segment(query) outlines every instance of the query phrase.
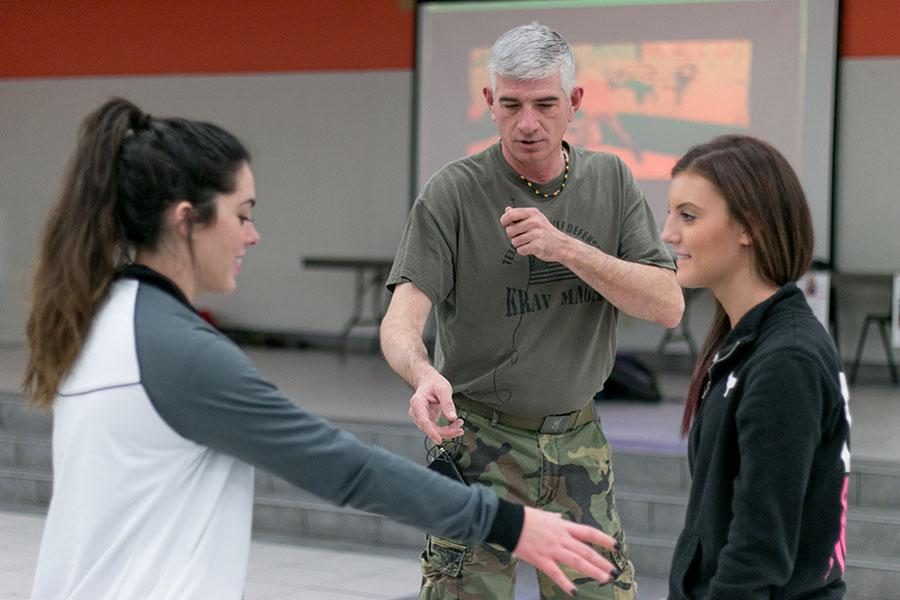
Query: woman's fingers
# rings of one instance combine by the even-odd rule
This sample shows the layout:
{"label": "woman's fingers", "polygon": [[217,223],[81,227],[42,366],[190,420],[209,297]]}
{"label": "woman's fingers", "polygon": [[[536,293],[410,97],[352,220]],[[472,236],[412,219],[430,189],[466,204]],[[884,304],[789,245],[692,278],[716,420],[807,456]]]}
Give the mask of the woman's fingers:
{"label": "woman's fingers", "polygon": [[553,560],[548,560],[541,565],[543,566],[533,565],[545,574],[561,589],[571,596],[574,595],[577,588],[573,582],[569,579],[558,565]]}
{"label": "woman's fingers", "polygon": [[523,528],[515,554],[519,557],[542,571],[565,591],[570,592],[575,588],[559,566],[564,566],[602,583],[606,583],[618,575],[617,568],[587,543],[600,545],[612,550],[618,547],[615,539],[592,527],[563,520],[560,515],[526,507]]}
{"label": "woman's fingers", "polygon": [[577,543],[575,548],[569,550],[568,554],[559,556],[559,562],[564,565],[576,571],[601,583],[606,583],[615,578],[619,574],[616,566],[600,555],[591,548],[583,544]]}
{"label": "woman's fingers", "polygon": [[596,528],[582,524],[567,522],[571,535],[582,542],[586,542],[604,547],[610,550],[619,550],[619,542],[613,537]]}

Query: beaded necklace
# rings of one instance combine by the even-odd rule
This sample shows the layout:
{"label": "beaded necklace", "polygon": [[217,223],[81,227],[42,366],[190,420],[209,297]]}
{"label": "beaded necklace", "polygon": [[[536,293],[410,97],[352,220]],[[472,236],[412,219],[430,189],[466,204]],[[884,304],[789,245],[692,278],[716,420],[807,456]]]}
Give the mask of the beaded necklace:
{"label": "beaded necklace", "polygon": [[548,194],[541,191],[530,181],[524,175],[519,175],[519,177],[536,195],[541,196],[546,199],[552,198],[558,196],[566,186],[570,169],[569,156],[567,152],[563,149],[563,155],[565,166],[563,180],[559,188],[553,192]]}

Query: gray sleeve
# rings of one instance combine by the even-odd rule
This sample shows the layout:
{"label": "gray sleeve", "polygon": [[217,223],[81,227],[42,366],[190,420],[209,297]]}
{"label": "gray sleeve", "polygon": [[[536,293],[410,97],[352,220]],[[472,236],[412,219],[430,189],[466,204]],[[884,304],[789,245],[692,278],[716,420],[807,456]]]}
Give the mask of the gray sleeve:
{"label": "gray sleeve", "polygon": [[[387,281],[388,290],[393,291],[395,285],[402,282],[413,282],[431,301],[434,306],[440,303],[453,291],[455,277],[454,271],[456,242],[455,223],[446,222],[448,217],[442,218],[429,207],[421,196],[414,204],[410,212],[396,255],[392,270]],[[433,179],[422,193],[434,193],[434,189],[437,185]]]}
{"label": "gray sleeve", "polygon": [[147,349],[141,354],[142,378],[155,409],[174,430],[187,439],[238,458],[274,474],[333,503],[387,516],[397,521],[427,531],[471,543],[482,542],[489,534],[497,512],[498,498],[482,486],[465,487],[378,447],[364,444],[353,435],[296,406],[264,379],[248,358],[229,340],[210,331],[192,334],[203,337],[198,344],[169,344],[164,353]]}
{"label": "gray sleeve", "polygon": [[661,239],[661,235],[648,203],[637,185],[630,171],[621,160],[616,160],[621,171],[624,203],[623,210],[622,234],[618,250],[618,258],[628,261],[657,266],[673,270],[675,266],[672,258]]}

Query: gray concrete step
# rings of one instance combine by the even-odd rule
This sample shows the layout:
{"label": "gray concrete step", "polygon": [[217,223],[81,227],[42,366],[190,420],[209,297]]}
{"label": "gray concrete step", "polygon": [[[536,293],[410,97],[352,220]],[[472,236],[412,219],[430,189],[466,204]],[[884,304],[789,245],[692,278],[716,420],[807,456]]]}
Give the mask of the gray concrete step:
{"label": "gray concrete step", "polygon": [[[626,489],[671,496],[687,495],[690,487],[690,478],[686,456],[649,452],[638,450],[614,451],[614,466],[617,489]],[[849,505],[876,509],[900,510],[900,463],[865,459],[852,459],[848,498]]]}
{"label": "gray concrete step", "polygon": [[637,573],[662,578],[667,578],[670,570],[675,543],[675,539],[661,539],[629,534],[626,529],[628,548]]}
{"label": "gray concrete step", "polygon": [[[49,452],[42,439],[48,444],[52,428],[51,414],[27,406],[21,395],[0,391],[0,468],[10,466],[25,466],[49,471]],[[668,496],[686,495],[691,484],[685,456],[631,449],[616,451],[614,446],[614,465],[617,489],[647,490],[651,493]],[[900,464],[878,461],[854,459],[852,463],[851,484],[849,490],[850,505],[880,509],[900,509]],[[376,444],[420,463],[424,461],[425,451],[422,434],[409,423],[387,424],[335,419],[336,424],[354,433],[364,441]]]}
{"label": "gray concrete step", "polygon": [[848,492],[848,501],[851,506],[858,506],[879,509],[887,509],[900,510],[900,464],[893,462],[853,459],[851,463],[850,485]]}
{"label": "gray concrete step", "polygon": [[[896,600],[900,595],[900,561],[897,556],[872,555],[851,550],[848,556],[844,578],[847,585],[846,600]],[[674,548],[674,541],[661,540],[636,536],[629,536],[629,545],[633,561],[639,575],[663,579],[667,579]]]}
{"label": "gray concrete step", "polygon": [[[892,510],[851,507],[848,512],[847,525],[847,536],[848,550],[856,554],[885,556],[900,559],[900,511]],[[898,588],[898,597],[900,597],[900,588]]]}
{"label": "gray concrete step", "polygon": [[41,437],[35,437],[20,435],[6,435],[0,429],[0,468],[10,467],[31,469],[37,472],[48,473],[52,472],[52,449],[49,436]]}
{"label": "gray concrete step", "polygon": [[13,504],[40,507],[45,507],[49,505],[52,492],[52,477],[49,473],[13,468],[0,468],[0,501]]}
{"label": "gray concrete step", "polygon": [[[668,572],[675,540],[683,522],[690,479],[685,456],[629,449],[614,452],[618,507],[625,526],[635,564],[641,573],[663,579]],[[851,600],[880,600],[896,597],[900,584],[900,464],[855,459],[849,491],[848,540],[849,550],[847,576]],[[265,472],[257,471],[254,526],[258,531],[298,538],[331,538],[419,550],[423,540],[421,532],[380,517],[346,508],[337,508]],[[0,506],[39,509],[48,505],[52,487],[50,437],[53,417],[26,406],[20,395],[0,393]],[[377,444],[422,464],[425,451],[423,437],[412,425],[343,420],[334,422],[369,443]]]}
{"label": "gray concrete step", "polygon": [[896,600],[900,595],[900,556],[886,557],[848,551],[847,565],[845,575],[848,590],[846,596],[847,600]]}
{"label": "gray concrete step", "polygon": [[[900,558],[896,555],[872,554],[856,551],[851,547],[849,551],[844,578],[847,585],[846,600],[897,600],[900,594]],[[663,579],[667,578],[674,550],[674,541],[633,536],[629,536],[628,541],[633,561],[639,575]]]}
{"label": "gray concrete step", "polygon": [[[685,498],[642,493],[619,489],[617,493],[617,506],[626,531],[633,538],[670,542],[676,540],[683,522],[687,502]],[[847,536],[848,550],[852,556],[868,556],[900,560],[900,511],[889,509],[878,509],[850,506],[847,518]]]}
{"label": "gray concrete step", "polygon": [[617,450],[613,445],[613,466],[616,489],[651,490],[655,493],[672,496],[686,496],[690,488],[690,476],[686,456],[673,454],[636,450]]}
{"label": "gray concrete step", "polygon": [[424,534],[414,528],[397,523],[383,517],[363,512],[347,507],[336,507],[328,503],[278,497],[269,497],[257,494],[255,498],[253,526],[256,531],[290,537],[343,540],[402,548],[422,548]]}
{"label": "gray concrete step", "polygon": [[14,434],[42,436],[49,436],[52,430],[52,417],[50,413],[28,406],[22,396],[14,393],[0,391],[0,434]]}
{"label": "gray concrete step", "polygon": [[616,505],[626,532],[633,536],[675,541],[684,522],[687,503],[687,496],[673,496],[647,491],[636,491],[617,482],[616,497]]}

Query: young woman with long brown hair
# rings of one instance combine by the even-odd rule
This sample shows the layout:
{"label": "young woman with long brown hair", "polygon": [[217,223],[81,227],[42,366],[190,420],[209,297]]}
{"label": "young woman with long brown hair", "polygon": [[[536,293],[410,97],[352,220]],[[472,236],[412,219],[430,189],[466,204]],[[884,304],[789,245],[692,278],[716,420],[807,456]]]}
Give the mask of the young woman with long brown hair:
{"label": "young woman with long brown hair", "polygon": [[564,565],[604,582],[614,567],[583,542],[614,548],[615,540],[595,529],[502,500],[482,486],[468,487],[361,441],[296,406],[267,382],[238,348],[198,315],[192,304],[198,292],[232,292],[246,251],[261,240],[251,217],[256,200],[249,153],[233,135],[214,125],[177,118],[152,118],[127,100],[112,99],[86,118],[59,198],[46,226],[35,280],[27,332],[30,352],[24,388],[36,404],[54,411],[53,452],[54,490],[43,537],[32,598],[40,599],[238,599],[243,595],[253,502],[253,466],[261,467],[332,502],[382,514],[409,525],[464,540],[499,544],[541,569],[567,591],[575,588],[559,566]]}
{"label": "young woman with long brown hair", "polygon": [[672,169],[668,217],[662,238],[674,248],[681,286],[710,288],[716,299],[716,314],[692,377],[681,430],[688,435],[692,483],[684,529],[678,541],[670,575],[669,600],[778,598],[837,599],[844,595],[846,493],[849,468],[849,421],[847,385],[836,348],[795,284],[809,267],[814,243],[811,219],[801,184],[785,158],[769,144],[747,136],[728,135],[691,148]]}

